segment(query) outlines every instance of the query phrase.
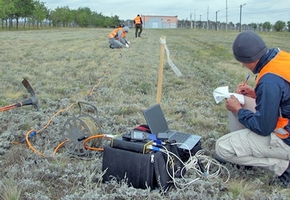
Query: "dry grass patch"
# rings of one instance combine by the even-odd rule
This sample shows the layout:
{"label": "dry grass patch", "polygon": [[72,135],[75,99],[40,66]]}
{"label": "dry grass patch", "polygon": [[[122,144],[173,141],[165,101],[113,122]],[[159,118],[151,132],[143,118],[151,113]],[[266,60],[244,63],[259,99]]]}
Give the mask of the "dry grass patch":
{"label": "dry grass patch", "polygon": [[[71,156],[63,146],[57,151],[56,156],[52,158],[53,150],[64,140],[62,129],[67,120],[79,114],[78,106],[73,107],[55,116],[57,112],[79,101],[86,101],[97,107],[98,111],[97,117],[105,134],[120,134],[146,122],[141,111],[156,103],[160,47],[159,38],[166,35],[166,43],[170,51],[172,61],[180,70],[183,76],[178,79],[165,59],[161,106],[171,129],[194,133],[202,136],[202,146],[208,156],[213,155],[215,142],[218,137],[228,132],[227,112],[223,103],[216,105],[212,96],[212,91],[219,86],[229,85],[231,90],[246,77],[249,72],[235,61],[231,52],[231,44],[238,32],[232,32],[180,29],[173,30],[167,29],[162,30],[146,29],[140,38],[134,38],[134,30],[130,30],[128,37],[131,44],[129,49],[109,49],[107,36],[111,29],[100,29],[62,28],[51,30],[1,32],[0,37],[1,42],[0,57],[0,105],[5,105],[29,98],[29,94],[21,84],[23,78],[28,79],[35,91],[40,103],[41,109],[38,113],[32,105],[0,113],[0,166],[1,170],[0,191],[12,191],[23,199],[185,199],[225,199],[244,198],[277,199],[285,197],[272,190],[268,190],[263,184],[256,188],[257,193],[252,193],[253,182],[245,177],[253,177],[266,184],[271,173],[261,170],[245,172],[231,165],[227,166],[234,182],[226,186],[220,182],[207,181],[178,190],[173,190],[165,197],[156,191],[142,190],[129,187],[124,183],[100,183],[101,175],[102,155],[93,151],[90,158]],[[289,34],[261,33],[270,47],[279,44],[281,48],[290,51]],[[17,145],[12,142],[21,142],[29,129],[41,130],[52,117],[52,121],[43,131],[30,139],[33,147],[46,156],[42,157],[30,150],[26,144]],[[22,186],[4,188],[4,180],[12,180]],[[248,83],[254,84],[252,76]]]}
{"label": "dry grass patch", "polygon": [[21,198],[22,188],[21,190],[21,185],[13,178],[4,178],[2,184],[3,184],[2,189],[0,195],[0,197],[4,200],[19,200]]}
{"label": "dry grass patch", "polygon": [[232,180],[228,183],[228,187],[229,192],[231,192],[233,196],[233,199],[252,199],[255,193],[261,186],[258,182],[252,181],[254,182],[249,182],[244,179],[240,180]]}

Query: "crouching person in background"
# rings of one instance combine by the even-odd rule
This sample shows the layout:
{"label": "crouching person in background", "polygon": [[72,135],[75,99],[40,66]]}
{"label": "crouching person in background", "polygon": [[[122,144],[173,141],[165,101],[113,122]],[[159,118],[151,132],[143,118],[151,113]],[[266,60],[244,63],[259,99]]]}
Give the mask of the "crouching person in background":
{"label": "crouching person in background", "polygon": [[129,29],[128,27],[119,27],[115,29],[108,35],[108,41],[110,45],[110,48],[115,49],[113,48],[118,48],[129,47],[129,43],[126,38],[126,34],[128,33]]}

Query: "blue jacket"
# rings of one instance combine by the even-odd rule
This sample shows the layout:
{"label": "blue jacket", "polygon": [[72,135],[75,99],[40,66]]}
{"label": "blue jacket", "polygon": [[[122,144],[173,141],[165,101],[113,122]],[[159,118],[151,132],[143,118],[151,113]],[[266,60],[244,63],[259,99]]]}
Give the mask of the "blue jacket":
{"label": "blue jacket", "polygon": [[[286,118],[290,119],[290,83],[279,76],[269,73],[261,77],[259,83],[255,86],[256,100],[256,111],[255,113],[249,110],[243,108],[239,110],[238,115],[239,122],[252,131],[260,135],[264,136],[268,136],[272,133],[276,126],[277,120],[279,116],[279,107],[281,107],[282,116]],[[279,51],[278,47],[269,50],[260,60],[255,68],[253,72],[255,74],[259,73],[263,67],[275,57]],[[290,146],[290,138],[284,139],[283,140],[286,144]],[[290,123],[284,128],[290,133]]]}

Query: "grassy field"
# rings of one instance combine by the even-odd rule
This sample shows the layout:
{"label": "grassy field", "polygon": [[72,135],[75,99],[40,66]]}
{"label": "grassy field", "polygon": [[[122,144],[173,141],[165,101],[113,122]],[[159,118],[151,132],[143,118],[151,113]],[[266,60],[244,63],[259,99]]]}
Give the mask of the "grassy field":
{"label": "grassy field", "polygon": [[[229,164],[225,165],[230,173],[230,181],[223,183],[223,175],[211,180],[203,178],[199,181],[186,187],[172,189],[168,194],[163,195],[155,191],[137,189],[130,187],[123,183],[101,183],[102,169],[102,155],[97,151],[90,152],[88,156],[75,157],[69,154],[68,149],[62,146],[55,151],[57,146],[71,135],[62,130],[68,120],[81,114],[75,102],[84,101],[96,106],[97,111],[88,107],[88,112],[100,122],[99,132],[116,135],[124,133],[145,122],[141,111],[156,103],[158,74],[160,62],[160,36],[166,36],[166,44],[170,52],[170,58],[183,74],[178,78],[165,60],[164,66],[161,105],[171,129],[202,135],[202,145],[205,155],[211,157],[214,152],[215,141],[221,136],[229,132],[226,109],[223,102],[217,105],[212,96],[213,90],[220,86],[228,86],[233,93],[237,84],[242,82],[250,72],[239,64],[232,56],[231,45],[238,32],[231,32],[183,29],[169,30],[144,30],[141,38],[134,38],[134,30],[130,30],[127,37],[131,44],[129,49],[110,49],[107,39],[110,29],[51,29],[47,30],[0,32],[0,107],[29,99],[30,95],[21,83],[24,77],[28,80],[34,89],[41,108],[39,112],[32,106],[27,106],[0,113],[0,194],[3,199],[290,199],[290,190],[268,186],[268,181],[273,178],[273,174],[260,168],[246,169]],[[260,33],[269,48],[277,47],[290,52],[290,33]],[[21,141],[30,130],[35,130],[39,132],[29,140],[34,150]],[[249,84],[254,86],[254,75],[250,76]],[[188,171],[188,181],[195,172]]]}

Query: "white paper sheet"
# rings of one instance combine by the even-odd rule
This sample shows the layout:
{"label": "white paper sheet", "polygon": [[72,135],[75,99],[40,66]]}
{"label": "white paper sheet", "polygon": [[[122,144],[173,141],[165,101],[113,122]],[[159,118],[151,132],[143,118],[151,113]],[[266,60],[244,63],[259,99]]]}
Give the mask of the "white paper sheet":
{"label": "white paper sheet", "polygon": [[231,96],[229,95],[234,95],[239,101],[243,106],[245,102],[244,97],[242,94],[234,93],[229,93],[229,89],[228,88],[230,87],[226,86],[222,86],[224,87],[219,87],[214,90],[213,93],[214,98],[217,104],[221,102],[223,99],[228,98]]}

